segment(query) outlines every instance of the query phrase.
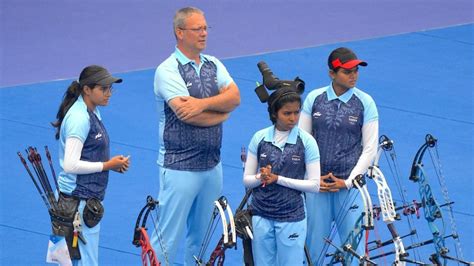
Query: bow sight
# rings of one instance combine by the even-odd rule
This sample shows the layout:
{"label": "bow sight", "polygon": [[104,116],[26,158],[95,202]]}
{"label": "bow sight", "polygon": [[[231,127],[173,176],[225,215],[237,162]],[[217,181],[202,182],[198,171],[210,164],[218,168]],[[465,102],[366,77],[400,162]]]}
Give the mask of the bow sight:
{"label": "bow sight", "polygon": [[281,80],[275,76],[269,67],[264,61],[260,61],[257,65],[262,75],[263,79],[263,84],[258,86],[255,90],[256,93],[262,103],[266,102],[269,98],[269,94],[267,90],[276,90],[287,87],[293,88],[293,89],[300,94],[302,94],[305,88],[305,82],[298,77],[296,77],[293,81],[289,80]]}

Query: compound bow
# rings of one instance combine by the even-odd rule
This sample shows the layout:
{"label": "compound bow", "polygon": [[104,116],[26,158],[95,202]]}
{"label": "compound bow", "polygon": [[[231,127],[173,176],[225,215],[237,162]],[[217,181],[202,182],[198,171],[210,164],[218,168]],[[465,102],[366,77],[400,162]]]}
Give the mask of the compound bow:
{"label": "compound bow", "polygon": [[[219,199],[214,202],[215,206],[207,231],[206,235],[201,246],[198,256],[194,256],[197,265],[213,266],[217,260],[217,266],[222,266],[224,262],[225,258],[225,253],[226,249],[236,246],[236,231],[233,214],[227,200],[223,195]],[[205,263],[203,263],[202,259],[211,239],[211,237],[216,228],[217,224],[215,222],[218,215],[222,223],[223,233],[216,247],[211,254],[209,261]],[[229,218],[229,223],[227,222],[225,209]]]}
{"label": "compound bow", "polygon": [[[353,204],[357,196],[356,192],[351,196],[351,190],[347,195],[342,208],[339,212],[331,230],[330,237],[324,239],[326,243],[336,247],[336,252],[332,254],[326,254],[325,257],[332,257],[329,264],[341,263],[345,265],[351,261],[350,257],[356,257],[361,265],[368,264],[375,264],[368,256],[367,244],[370,230],[374,229],[372,203],[370,195],[368,192],[364,176],[362,175],[357,175],[353,181],[353,188],[356,188],[360,193],[363,201],[364,209],[356,223],[353,233],[348,236],[342,247],[338,247],[331,242],[335,236],[335,227],[338,220],[342,218],[341,222],[344,220],[348,211],[344,206],[346,206],[346,202],[351,202],[352,206],[348,209],[359,207]],[[364,230],[365,232],[365,254],[363,255],[357,254],[356,249],[363,237]],[[318,265],[322,265],[323,261],[318,260]],[[323,253],[326,252],[327,247],[323,248]],[[352,201],[348,201],[349,197],[353,197]]]}
{"label": "compound bow", "polygon": [[[382,243],[378,243],[377,247],[369,250],[373,250],[388,244],[393,243],[395,248],[394,252],[384,254],[380,256],[371,257],[373,259],[395,253],[393,265],[405,266],[407,261],[416,264],[424,264],[407,258],[408,254],[405,249],[402,239],[398,233],[393,223],[398,217],[393,200],[391,191],[382,172],[379,167],[379,160],[382,153],[386,151],[393,151],[393,141],[383,134],[379,139],[379,148],[375,159],[373,165],[369,167],[368,176],[371,179],[376,183],[380,207],[373,207],[377,212],[375,216],[378,217],[380,212],[382,215],[382,219],[386,224],[389,231],[393,239]],[[405,235],[407,236],[417,233],[412,229],[409,235]]]}
{"label": "compound bow", "polygon": [[[459,237],[457,233],[456,225],[454,220],[452,206],[453,202],[450,201],[444,177],[441,170],[439,158],[436,146],[438,140],[428,133],[425,137],[425,142],[418,150],[413,161],[409,179],[419,185],[419,192],[424,210],[424,218],[427,220],[433,239],[418,244],[428,244],[433,243],[435,247],[435,252],[430,256],[429,260],[436,265],[447,265],[447,261],[450,260],[471,266],[470,262],[465,261],[463,257]],[[433,196],[432,189],[428,182],[423,163],[423,157],[428,148],[435,148],[436,164],[433,156],[432,149],[429,150],[443,194],[444,199],[446,203],[444,205],[448,207],[451,226],[451,235],[445,235],[445,226],[441,207]],[[449,250],[446,246],[445,239],[451,237],[456,240],[456,257],[449,255]],[[439,224],[441,222],[441,231]]]}
{"label": "compound bow", "polygon": [[[148,234],[147,233],[146,222],[151,211],[155,209],[158,204],[158,201],[155,201],[151,196],[147,196],[147,201],[145,206],[141,210],[137,218],[135,227],[134,231],[134,235],[132,243],[136,246],[141,248],[141,255],[143,266],[159,266],[161,265],[157,258],[154,250],[151,245]],[[141,218],[143,214],[143,219]]]}

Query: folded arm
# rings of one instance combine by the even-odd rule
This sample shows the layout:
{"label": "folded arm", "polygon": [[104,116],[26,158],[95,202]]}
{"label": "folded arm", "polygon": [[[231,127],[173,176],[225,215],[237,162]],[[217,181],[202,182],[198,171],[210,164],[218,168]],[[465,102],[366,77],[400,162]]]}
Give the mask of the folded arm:
{"label": "folded arm", "polygon": [[184,114],[178,115],[177,109],[179,109],[182,105],[186,103],[180,96],[175,98],[171,99],[168,103],[171,108],[175,113],[180,120],[188,124],[196,126],[207,127],[217,125],[223,122],[228,119],[229,113],[220,112],[212,111],[204,111],[197,114],[191,115]]}
{"label": "folded arm", "polygon": [[180,96],[178,104],[175,105],[174,110],[179,119],[184,120],[188,119],[207,111],[223,113],[228,113],[234,110],[240,103],[240,94],[237,86],[233,81],[226,87],[221,89],[219,94],[211,97],[203,98],[197,98],[190,96]]}

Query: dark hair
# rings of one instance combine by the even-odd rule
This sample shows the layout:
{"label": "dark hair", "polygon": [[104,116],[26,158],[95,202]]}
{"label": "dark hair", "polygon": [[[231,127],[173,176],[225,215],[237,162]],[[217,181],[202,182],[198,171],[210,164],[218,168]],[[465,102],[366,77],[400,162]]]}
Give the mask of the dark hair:
{"label": "dark hair", "polygon": [[335,67],[332,66],[332,62],[338,58],[341,53],[348,53],[348,48],[343,47],[339,47],[339,48],[333,50],[328,57],[328,63],[329,69],[333,70],[334,72],[338,72],[340,69],[340,67],[333,68]]}
{"label": "dark hair", "polygon": [[63,99],[60,105],[56,116],[57,120],[51,123],[53,127],[57,128],[55,135],[55,139],[59,139],[61,125],[66,114],[71,107],[76,101],[83,91],[84,86],[88,86],[90,88],[94,88],[97,84],[81,84],[81,81],[86,79],[95,74],[100,70],[98,66],[92,65],[83,69],[79,77],[79,81],[73,81],[69,86],[63,97]]}
{"label": "dark hair", "polygon": [[291,87],[286,87],[277,90],[270,95],[268,99],[268,111],[270,119],[274,125],[277,119],[277,113],[285,104],[295,102],[299,102],[300,106],[302,102],[301,98],[300,93]]}
{"label": "dark hair", "polygon": [[331,52],[328,58],[328,63],[329,69],[330,69],[335,72],[337,72],[342,68],[346,69],[350,69],[359,65],[363,66],[367,66],[367,62],[364,61],[357,58],[357,56],[351,49],[344,47],[339,47]]}

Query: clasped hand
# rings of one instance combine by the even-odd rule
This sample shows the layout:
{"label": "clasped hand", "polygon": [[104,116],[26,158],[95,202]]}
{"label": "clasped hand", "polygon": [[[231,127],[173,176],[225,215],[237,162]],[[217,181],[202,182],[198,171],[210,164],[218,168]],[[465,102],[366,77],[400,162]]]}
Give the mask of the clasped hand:
{"label": "clasped hand", "polygon": [[346,188],[345,182],[344,179],[339,178],[335,176],[331,173],[328,174],[323,176],[321,176],[320,183],[320,192],[337,192],[341,189]]}
{"label": "clasped hand", "polygon": [[278,181],[278,175],[274,174],[273,175],[271,171],[272,169],[271,165],[267,165],[266,167],[261,167],[260,170],[260,181],[262,182],[262,186],[265,187],[265,186]]}

